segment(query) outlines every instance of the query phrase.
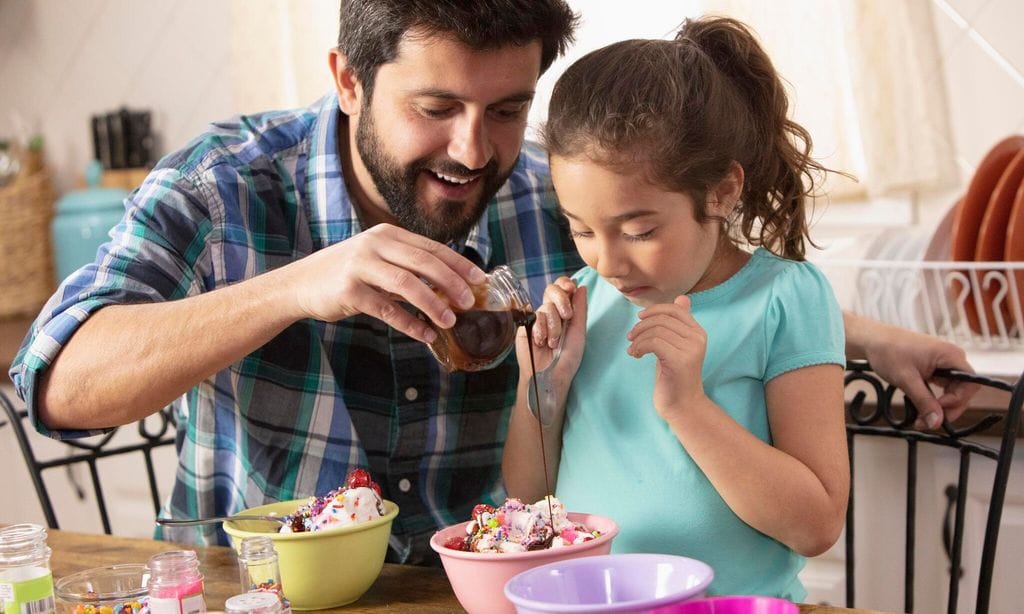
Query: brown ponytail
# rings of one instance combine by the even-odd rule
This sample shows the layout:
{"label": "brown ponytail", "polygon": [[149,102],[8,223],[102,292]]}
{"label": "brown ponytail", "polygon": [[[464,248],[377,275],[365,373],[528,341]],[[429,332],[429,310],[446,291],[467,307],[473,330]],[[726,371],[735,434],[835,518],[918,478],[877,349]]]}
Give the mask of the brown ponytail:
{"label": "brown ponytail", "polygon": [[697,221],[707,222],[706,193],[724,178],[733,161],[740,163],[745,173],[744,189],[732,221],[747,242],[791,259],[804,260],[808,236],[806,204],[815,184],[815,176],[828,170],[810,157],[811,137],[805,129],[788,118],[788,101],[778,73],[750,30],[739,21],[719,16],[685,21],[674,40],[632,40],[615,43],[586,55],[570,67],[557,82],[551,97],[548,122],[542,133],[550,154],[565,157],[585,156],[611,167],[644,168],[652,182],[671,190],[689,193],[695,200]]}

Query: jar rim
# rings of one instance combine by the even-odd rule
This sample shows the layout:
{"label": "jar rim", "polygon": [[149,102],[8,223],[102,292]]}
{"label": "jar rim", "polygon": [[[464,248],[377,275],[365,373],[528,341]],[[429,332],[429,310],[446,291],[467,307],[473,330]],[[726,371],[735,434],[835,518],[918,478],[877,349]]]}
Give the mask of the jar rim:
{"label": "jar rim", "polygon": [[[141,598],[146,596],[148,592],[149,571],[146,565],[140,564],[117,564],[84,570],[63,577],[56,581],[54,587],[55,597],[68,602],[76,603],[80,602],[84,603],[132,598]],[[97,580],[101,578],[122,578],[127,580],[139,578],[138,586],[134,588],[114,591],[108,590],[99,591],[95,590]]]}

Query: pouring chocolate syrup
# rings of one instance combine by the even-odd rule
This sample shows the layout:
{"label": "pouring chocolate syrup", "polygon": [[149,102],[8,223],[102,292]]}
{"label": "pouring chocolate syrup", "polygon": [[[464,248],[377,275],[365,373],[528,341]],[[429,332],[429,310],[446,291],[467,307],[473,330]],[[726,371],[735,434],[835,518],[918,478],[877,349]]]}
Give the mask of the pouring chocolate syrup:
{"label": "pouring chocolate syrup", "polygon": [[[528,294],[513,271],[502,264],[488,273],[486,283],[473,287],[475,302],[466,310],[453,309],[456,319],[455,324],[447,329],[436,326],[428,319],[424,318],[435,330],[437,337],[428,347],[442,366],[449,371],[474,371],[492,368],[502,361],[514,348],[517,327],[526,326],[527,338],[532,340],[533,325],[536,319]],[[552,492],[549,484],[542,423],[539,417],[537,422],[549,511],[553,517],[550,499]],[[532,374],[531,383],[535,399],[540,399],[537,381],[533,342],[528,342]]]}

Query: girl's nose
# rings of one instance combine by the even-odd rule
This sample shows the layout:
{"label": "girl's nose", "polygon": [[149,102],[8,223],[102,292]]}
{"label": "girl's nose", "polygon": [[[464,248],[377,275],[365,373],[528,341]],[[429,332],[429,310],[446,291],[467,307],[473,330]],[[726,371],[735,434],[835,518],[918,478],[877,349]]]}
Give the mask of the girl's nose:
{"label": "girl's nose", "polygon": [[492,159],[493,149],[488,139],[487,132],[482,116],[476,116],[468,113],[454,122],[447,152],[449,157],[470,169],[481,169]]}
{"label": "girl's nose", "polygon": [[597,252],[597,261],[594,267],[598,274],[607,279],[625,277],[629,270],[630,266],[628,260],[616,241],[602,241],[598,247]]}

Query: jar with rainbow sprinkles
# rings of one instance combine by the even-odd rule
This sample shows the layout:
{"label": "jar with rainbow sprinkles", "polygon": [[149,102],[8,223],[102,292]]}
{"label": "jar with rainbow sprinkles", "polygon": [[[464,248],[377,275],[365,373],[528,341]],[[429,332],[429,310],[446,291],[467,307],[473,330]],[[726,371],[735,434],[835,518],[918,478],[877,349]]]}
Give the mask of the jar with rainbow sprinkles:
{"label": "jar with rainbow sprinkles", "polygon": [[270,536],[250,536],[244,538],[239,545],[238,558],[241,586],[243,592],[251,592],[256,591],[273,593],[281,600],[282,611],[288,614],[291,610],[290,603],[284,595],[279,568],[278,556]]}
{"label": "jar with rainbow sprinkles", "polygon": [[149,572],[143,564],[121,564],[84,570],[61,578],[55,584],[56,601],[58,614],[149,614],[147,582]]}

